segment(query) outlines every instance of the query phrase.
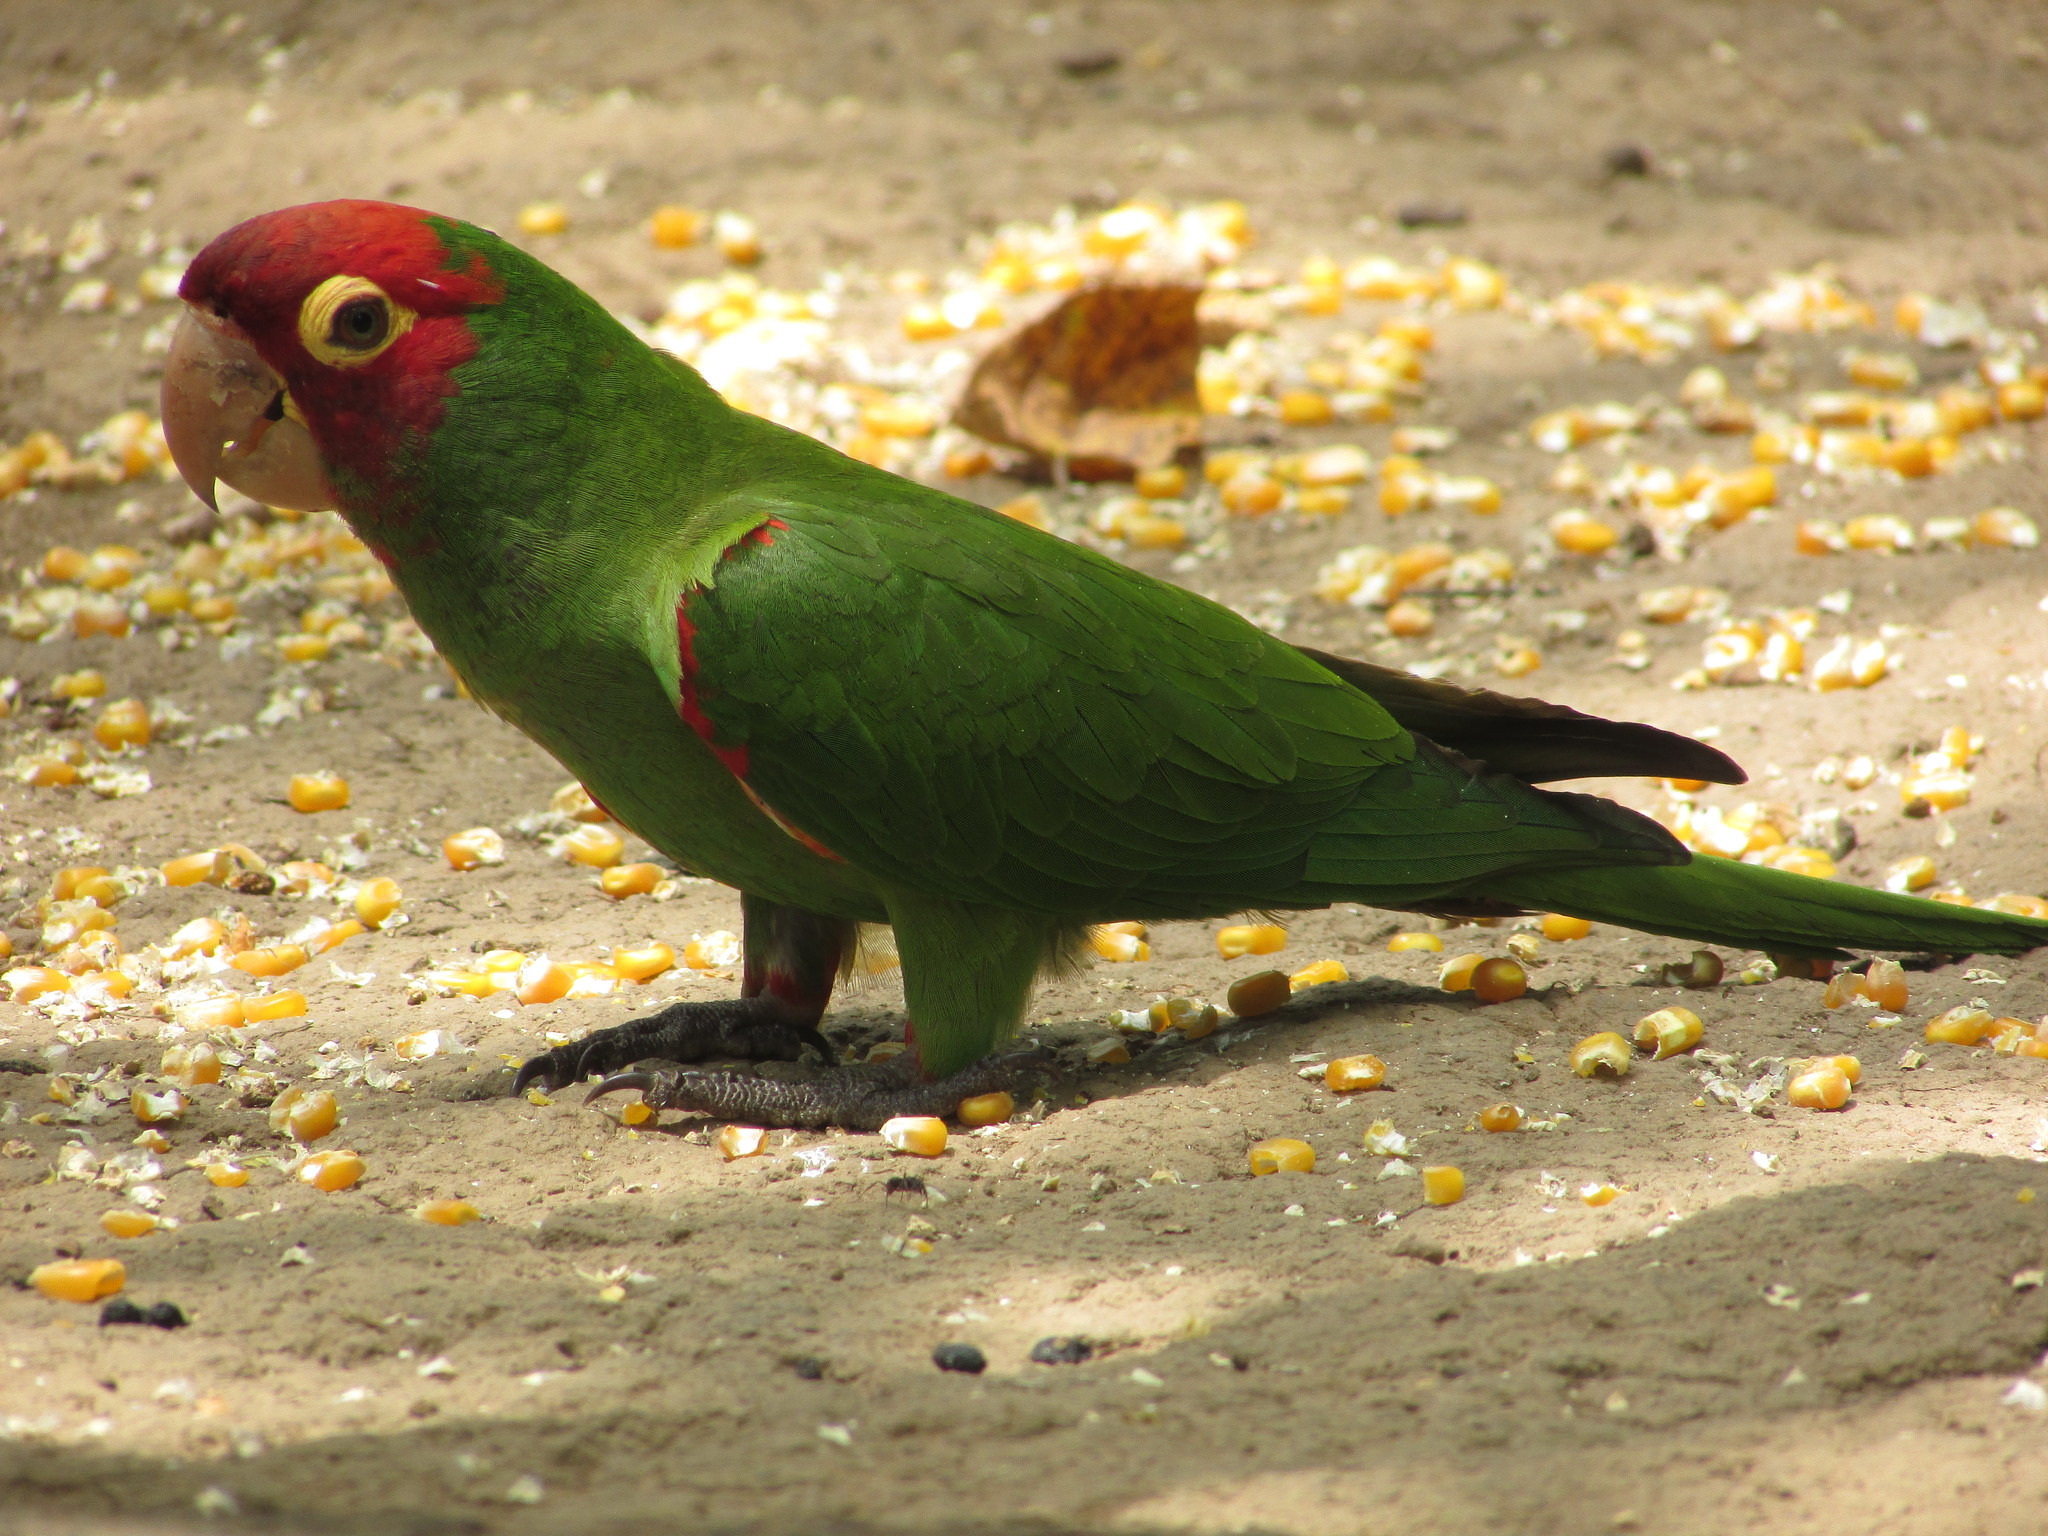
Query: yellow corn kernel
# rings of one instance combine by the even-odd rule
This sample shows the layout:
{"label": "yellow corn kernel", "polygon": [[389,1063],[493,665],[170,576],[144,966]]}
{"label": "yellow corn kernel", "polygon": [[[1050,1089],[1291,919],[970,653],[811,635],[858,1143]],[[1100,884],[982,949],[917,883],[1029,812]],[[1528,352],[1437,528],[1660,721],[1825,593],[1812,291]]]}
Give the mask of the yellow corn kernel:
{"label": "yellow corn kernel", "polygon": [[915,341],[937,340],[954,335],[957,330],[939,305],[921,301],[907,307],[901,319],[901,328],[906,338]]}
{"label": "yellow corn kernel", "polygon": [[594,823],[587,823],[561,838],[558,845],[561,855],[572,862],[602,869],[618,864],[624,852],[624,839],[609,827]]}
{"label": "yellow corn kernel", "polygon": [[150,1213],[130,1208],[117,1208],[106,1211],[99,1219],[99,1226],[111,1236],[120,1239],[138,1238],[156,1230],[161,1224],[158,1218]]}
{"label": "yellow corn kernel", "polygon": [[1472,990],[1474,974],[1487,957],[1476,953],[1468,953],[1453,958],[1441,967],[1439,973],[1439,985],[1441,990],[1448,992]]}
{"label": "yellow corn kernel", "polygon": [[1971,801],[1974,782],[1973,776],[1965,771],[1949,769],[1935,772],[1907,776],[1900,782],[1901,803],[1911,806],[1917,802],[1935,811],[1943,812],[1959,808]]}
{"label": "yellow corn kernel", "polygon": [[2048,390],[2040,383],[2030,378],[2016,380],[1998,386],[1995,392],[1995,403],[1999,415],[2006,420],[2035,420],[2048,413]]}
{"label": "yellow corn kernel", "polygon": [[250,1178],[247,1169],[230,1163],[216,1162],[207,1165],[204,1170],[205,1177],[216,1187],[232,1188],[245,1186]]}
{"label": "yellow corn kernel", "polygon": [[940,423],[939,412],[929,404],[905,397],[891,397],[872,401],[862,408],[860,418],[863,429],[874,435],[886,437],[928,437]]}
{"label": "yellow corn kernel", "polygon": [[1407,547],[1392,557],[1387,566],[1390,595],[1418,586],[1451,563],[1454,557],[1452,550],[1445,544],[1426,543]]}
{"label": "yellow corn kernel", "polygon": [[1351,1092],[1378,1088],[1384,1083],[1387,1069],[1384,1061],[1375,1055],[1364,1054],[1336,1059],[1328,1063],[1325,1069],[1325,1085],[1337,1092]]}
{"label": "yellow corn kernel", "polygon": [[1978,905],[1986,909],[2040,919],[2048,919],[2048,901],[2038,896],[2023,893],[2010,892],[1999,894]]}
{"label": "yellow corn kernel", "polygon": [[1580,1077],[1617,1076],[1626,1074],[1633,1062],[1628,1042],[1617,1032],[1604,1031],[1585,1038],[1573,1047],[1570,1057],[1572,1069]]}
{"label": "yellow corn kernel", "polygon": [[1304,1141],[1290,1138],[1273,1138],[1256,1142],[1248,1150],[1249,1171],[1256,1177],[1286,1172],[1312,1173],[1317,1158],[1312,1147]]}
{"label": "yellow corn kernel", "polygon": [[307,946],[298,944],[285,944],[269,947],[248,949],[230,957],[229,962],[234,968],[254,977],[265,978],[283,975],[306,964],[310,957]]}
{"label": "yellow corn kernel", "polygon": [[1639,1020],[1634,1029],[1634,1037],[1637,1048],[1659,1060],[1690,1049],[1699,1044],[1703,1031],[1703,1023],[1695,1013],[1682,1007],[1672,1007],[1659,1010]]}
{"label": "yellow corn kernel", "polygon": [[400,909],[402,902],[402,891],[396,880],[386,877],[379,877],[363,883],[358,889],[353,902],[353,908],[360,920],[369,928],[380,928]]}
{"label": "yellow corn kernel", "polygon": [[1095,953],[1105,961],[1121,963],[1150,960],[1150,946],[1141,935],[1119,930],[1116,925],[1097,925],[1090,930],[1089,941]]}
{"label": "yellow corn kernel", "polygon": [[24,783],[35,788],[70,786],[80,781],[79,770],[71,763],[55,756],[39,756],[28,760],[21,768],[20,775]]}
{"label": "yellow corn kernel", "polygon": [[1203,1038],[1214,1032],[1217,1021],[1217,1011],[1214,1006],[1195,998],[1175,997],[1156,1001],[1146,1010],[1152,1030],[1162,1033],[1170,1029],[1180,1030],[1189,1040]]}
{"label": "yellow corn kernel", "polygon": [[1400,638],[1416,638],[1427,635],[1433,630],[1435,620],[1434,611],[1427,603],[1411,598],[1403,598],[1389,606],[1384,621],[1389,633]]}
{"label": "yellow corn kernel", "polygon": [[1901,1012],[1907,1005],[1909,993],[1904,968],[1895,961],[1879,959],[1871,961],[1863,978],[1863,993],[1882,1009],[1891,1012]]}
{"label": "yellow corn kernel", "polygon": [[1831,1063],[1810,1067],[1792,1077],[1787,1087],[1787,1099],[1793,1106],[1823,1110],[1836,1110],[1842,1108],[1851,1096],[1852,1084],[1848,1076]]}
{"label": "yellow corn kernel", "polygon": [[189,605],[189,610],[194,620],[204,625],[215,626],[225,626],[237,616],[239,609],[235,599],[221,595],[208,595],[194,598]]}
{"label": "yellow corn kernel", "polygon": [[1098,1066],[1127,1064],[1132,1059],[1128,1048],[1122,1038],[1113,1036],[1096,1042],[1086,1049],[1085,1058],[1090,1065]]}
{"label": "yellow corn kernel", "polygon": [[1935,882],[1937,873],[1934,861],[1929,856],[1917,855],[1894,861],[1887,869],[1884,881],[1885,889],[1902,893],[1921,889]]}
{"label": "yellow corn kernel", "polygon": [[219,1083],[222,1073],[222,1065],[212,1045],[202,1041],[187,1045],[172,1045],[162,1054],[158,1075],[189,1088],[197,1085]]}
{"label": "yellow corn kernel", "polygon": [[663,205],[656,208],[649,222],[649,233],[653,244],[659,249],[683,249],[695,244],[705,233],[705,217],[699,210],[681,205]]}
{"label": "yellow corn kernel", "polygon": [[301,1181],[325,1192],[335,1192],[349,1188],[358,1182],[365,1172],[365,1161],[352,1150],[334,1150],[311,1155],[299,1166],[298,1175]]}
{"label": "yellow corn kernel", "polygon": [[728,931],[720,930],[691,939],[685,946],[682,955],[684,965],[692,969],[707,970],[738,964],[741,958],[741,946],[737,936]]}
{"label": "yellow corn kernel", "polygon": [[1387,945],[1389,952],[1420,951],[1441,952],[1443,945],[1440,937],[1433,932],[1413,931],[1393,934]]}
{"label": "yellow corn kernel", "polygon": [[1262,955],[1279,952],[1286,947],[1286,930],[1277,924],[1228,925],[1217,932],[1216,939],[1219,954],[1225,959],[1235,959],[1247,954]]}
{"label": "yellow corn kernel", "polygon": [[993,456],[985,449],[977,446],[949,451],[942,460],[942,472],[948,479],[968,479],[991,473],[995,466]]}
{"label": "yellow corn kernel", "polygon": [[1578,1192],[1579,1197],[1584,1204],[1593,1208],[1601,1208],[1612,1203],[1623,1192],[1611,1183],[1599,1182],[1583,1185]]}
{"label": "yellow corn kernel", "polygon": [[284,661],[295,663],[311,663],[326,660],[332,651],[332,643],[325,634],[288,634],[277,640],[277,650]]}
{"label": "yellow corn kernel", "polygon": [[59,545],[50,547],[44,554],[41,565],[42,575],[49,580],[63,582],[77,582],[84,576],[90,560],[85,553],[70,546]]}
{"label": "yellow corn kernel", "polygon": [[342,809],[350,804],[350,789],[346,780],[331,772],[323,771],[317,773],[292,775],[287,786],[287,800],[294,810],[308,814]]}
{"label": "yellow corn kernel", "polygon": [[1187,540],[1186,525],[1177,517],[1154,515],[1142,512],[1133,512],[1124,516],[1121,522],[1121,537],[1131,549],[1172,549],[1181,547]]}
{"label": "yellow corn kernel", "polygon": [[1488,1106],[1480,1112],[1479,1123],[1483,1130],[1492,1133],[1511,1132],[1521,1129],[1525,1118],[1523,1110],[1514,1104],[1504,1102]]}
{"label": "yellow corn kernel", "polygon": [[636,1126],[652,1121],[655,1117],[655,1111],[644,1102],[630,1102],[622,1106],[620,1114],[621,1122],[628,1127]]}
{"label": "yellow corn kernel", "polygon": [[645,983],[673,968],[676,963],[675,951],[665,943],[654,942],[647,945],[633,948],[615,948],[611,955],[611,966],[625,979],[638,983]]}
{"label": "yellow corn kernel", "polygon": [[71,900],[78,895],[80,885],[88,880],[107,876],[109,871],[102,867],[92,866],[80,866],[60,869],[52,879],[51,898],[57,901]]}
{"label": "yellow corn kernel", "polygon": [[90,1303],[119,1293],[125,1285],[125,1267],[121,1261],[112,1259],[65,1259],[38,1266],[29,1273],[29,1283],[39,1292],[50,1299],[83,1303]]}
{"label": "yellow corn kernel", "polygon": [[561,203],[529,203],[520,209],[516,218],[517,227],[522,233],[533,236],[555,235],[566,231],[570,222],[567,210]]}
{"label": "yellow corn kernel", "polygon": [[272,1131],[304,1143],[320,1140],[331,1133],[339,1123],[338,1106],[334,1094],[325,1090],[311,1090],[295,1085],[283,1090],[268,1108],[268,1120]]}
{"label": "yellow corn kernel", "polygon": [[887,1120],[880,1131],[881,1139],[895,1151],[921,1157],[935,1158],[943,1154],[947,1146],[948,1132],[945,1122],[937,1117],[921,1116],[900,1116]]}
{"label": "yellow corn kernel", "polygon": [[503,839],[493,828],[477,827],[449,835],[442,844],[443,855],[452,869],[465,872],[479,867],[503,864],[505,857]]}
{"label": "yellow corn kernel", "polygon": [[1527,976],[1523,967],[1514,960],[1500,957],[1484,959],[1471,973],[1470,982],[1471,988],[1482,1003],[1496,1003],[1521,997],[1527,991]]}
{"label": "yellow corn kernel", "polygon": [[1924,1038],[1930,1042],[1974,1046],[1980,1044],[1993,1024],[1993,1017],[1984,1009],[1968,1005],[1958,1005],[1931,1019],[1925,1027]]}
{"label": "yellow corn kernel", "polygon": [[157,581],[144,586],[140,595],[145,606],[154,617],[167,617],[187,609],[191,600],[189,590],[183,585],[174,581]]}
{"label": "yellow corn kernel", "polygon": [[246,1022],[255,1023],[304,1016],[307,1011],[307,1001],[303,993],[295,990],[288,990],[250,998],[243,1004],[243,1016]]}
{"label": "yellow corn kernel", "polygon": [[1547,524],[1550,536],[1559,548],[1571,554],[1597,556],[1613,548],[1620,536],[1613,527],[1582,510],[1567,510],[1554,515]]}
{"label": "yellow corn kernel", "polygon": [[713,216],[712,237],[725,260],[735,265],[750,266],[760,261],[763,253],[757,229],[753,220],[737,212],[722,210]]}
{"label": "yellow corn kernel", "polygon": [[1540,920],[1540,930],[1544,938],[1557,942],[1568,942],[1586,938],[1590,933],[1592,925],[1587,920],[1556,913],[1544,913]]}
{"label": "yellow corn kernel", "polygon": [[121,638],[128,634],[132,626],[128,610],[117,600],[106,597],[80,601],[72,614],[73,633],[79,638],[102,636]]}
{"label": "yellow corn kernel", "polygon": [[1428,1205],[1440,1206],[1458,1203],[1465,1197],[1465,1176],[1458,1167],[1445,1165],[1434,1165],[1421,1168],[1423,1198]]}
{"label": "yellow corn kernel", "polygon": [[481,1213],[469,1200],[457,1198],[444,1198],[425,1202],[415,1209],[416,1218],[429,1224],[455,1226],[477,1221],[481,1218]]}
{"label": "yellow corn kernel", "polygon": [[174,1087],[154,1091],[139,1086],[131,1093],[130,1106],[135,1119],[143,1125],[155,1125],[173,1122],[181,1116],[190,1105],[184,1094]]}
{"label": "yellow corn kernel", "polygon": [[1243,977],[1231,985],[1226,995],[1226,1004],[1234,1015],[1241,1018],[1257,1017],[1270,1012],[1287,1002],[1291,994],[1291,984],[1285,972],[1270,970]]}
{"label": "yellow corn kernel", "polygon": [[1970,538],[1974,544],[1995,548],[2030,549],[2038,547],[2040,541],[2039,530],[2033,519],[2011,507],[1996,507],[1977,514],[1970,523]]}
{"label": "yellow corn kernel", "polygon": [[305,948],[312,954],[324,953],[367,931],[366,926],[358,919],[348,919],[338,923],[334,923],[308,938]]}
{"label": "yellow corn kernel", "polygon": [[104,909],[111,909],[132,893],[127,884],[108,875],[94,875],[82,881],[75,890],[79,898],[89,900]]}
{"label": "yellow corn kernel", "polygon": [[1290,990],[1297,991],[1316,986],[1348,981],[1348,972],[1341,962],[1331,959],[1316,962],[1289,975]]}
{"label": "yellow corn kernel", "polygon": [[92,733],[101,746],[111,751],[131,746],[145,746],[151,741],[151,724],[147,709],[139,700],[128,698],[109,704],[92,727]]}
{"label": "yellow corn kernel", "polygon": [[1246,469],[1221,485],[1219,494],[1224,509],[1232,515],[1243,517],[1261,516],[1277,510],[1284,499],[1285,489],[1281,482],[1261,472]]}
{"label": "yellow corn kernel", "polygon": [[525,1005],[541,1005],[557,1001],[567,995],[575,978],[565,966],[543,954],[527,962],[516,974],[516,981],[511,989],[519,1002]]}
{"label": "yellow corn kernel", "polygon": [[181,1006],[174,1011],[177,1021],[188,1029],[207,1032],[237,1028],[245,1022],[246,1016],[243,998],[234,994],[224,994],[199,999]]}
{"label": "yellow corn kernel", "polygon": [[1006,1122],[1015,1114],[1014,1098],[1007,1092],[998,1091],[967,1098],[960,1103],[956,1114],[962,1126],[973,1128]]}
{"label": "yellow corn kernel", "polygon": [[1320,391],[1309,389],[1291,389],[1280,392],[1277,401],[1279,417],[1283,424],[1291,426],[1311,426],[1327,424],[1334,419],[1334,410],[1329,397]]}
{"label": "yellow corn kernel", "polygon": [[1140,471],[1135,476],[1134,491],[1141,497],[1159,500],[1174,500],[1183,496],[1187,489],[1187,471],[1177,463]]}
{"label": "yellow corn kernel", "polygon": [[609,820],[609,816],[587,791],[580,782],[571,781],[558,787],[550,796],[550,808],[554,813],[565,816],[580,822],[596,824]]}

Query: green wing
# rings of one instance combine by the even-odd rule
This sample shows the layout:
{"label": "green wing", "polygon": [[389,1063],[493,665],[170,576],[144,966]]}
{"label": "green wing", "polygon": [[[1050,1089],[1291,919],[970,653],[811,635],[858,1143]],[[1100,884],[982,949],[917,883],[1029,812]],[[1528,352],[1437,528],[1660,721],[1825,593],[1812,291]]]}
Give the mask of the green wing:
{"label": "green wing", "polygon": [[1352,899],[1396,906],[1454,895],[1489,873],[1539,864],[1672,862],[1685,855],[1650,823],[1602,803],[1537,791],[1417,742],[1367,695],[1221,606],[964,502],[878,475],[833,487],[852,495],[774,499],[765,538],[735,545],[708,586],[683,599],[692,645],[685,673],[713,737],[755,793],[787,821],[875,877],[935,896],[1090,921],[1112,916],[1193,916]]}

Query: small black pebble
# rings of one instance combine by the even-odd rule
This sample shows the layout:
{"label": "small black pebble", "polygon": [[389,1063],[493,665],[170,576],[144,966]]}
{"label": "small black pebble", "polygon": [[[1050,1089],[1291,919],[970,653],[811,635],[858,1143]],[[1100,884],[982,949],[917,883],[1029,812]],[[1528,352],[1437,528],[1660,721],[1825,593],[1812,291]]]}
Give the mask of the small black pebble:
{"label": "small black pebble", "polygon": [[1609,176],[1643,177],[1650,173],[1650,160],[1648,154],[1641,146],[1631,143],[1624,143],[1610,147],[1603,156],[1603,167]]}
{"label": "small black pebble", "polygon": [[1058,68],[1067,76],[1078,79],[1107,74],[1119,68],[1123,61],[1121,52],[1105,48],[1073,52],[1059,57]]}
{"label": "small black pebble", "polygon": [[970,1374],[979,1374],[986,1369],[987,1362],[984,1353],[975,1345],[964,1343],[942,1343],[934,1349],[932,1357],[935,1365],[942,1371],[960,1372]]}
{"label": "small black pebble", "polygon": [[1396,213],[1396,220],[1403,228],[1458,227],[1467,223],[1468,213],[1462,205],[1444,202],[1419,201],[1401,206]]}
{"label": "small black pebble", "polygon": [[1083,1337],[1048,1337],[1037,1342],[1030,1352],[1029,1358],[1032,1362],[1052,1365],[1081,1363],[1092,1357],[1093,1345]]}
{"label": "small black pebble", "polygon": [[149,1315],[132,1301],[124,1299],[115,1299],[106,1303],[99,1316],[99,1326],[144,1323]]}
{"label": "small black pebble", "polygon": [[799,1378],[809,1381],[823,1380],[828,1363],[818,1357],[804,1356],[790,1362],[791,1368]]}
{"label": "small black pebble", "polygon": [[161,1329],[175,1329],[187,1326],[189,1320],[177,1304],[167,1301],[161,1301],[152,1305],[137,1320]]}

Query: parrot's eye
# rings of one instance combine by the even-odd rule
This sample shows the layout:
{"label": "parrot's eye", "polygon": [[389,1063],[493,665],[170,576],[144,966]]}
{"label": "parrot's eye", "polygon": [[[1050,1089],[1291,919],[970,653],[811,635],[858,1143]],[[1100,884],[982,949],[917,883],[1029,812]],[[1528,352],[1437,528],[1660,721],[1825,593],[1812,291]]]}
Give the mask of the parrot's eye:
{"label": "parrot's eye", "polygon": [[308,353],[322,363],[341,368],[359,367],[375,358],[407,332],[417,318],[416,312],[391,299],[375,282],[360,276],[344,274],[328,278],[309,294],[300,307],[298,334]]}
{"label": "parrot's eye", "polygon": [[350,300],[335,311],[328,336],[330,344],[353,351],[362,351],[377,347],[388,336],[390,329],[390,312],[386,301],[379,297],[364,296]]}

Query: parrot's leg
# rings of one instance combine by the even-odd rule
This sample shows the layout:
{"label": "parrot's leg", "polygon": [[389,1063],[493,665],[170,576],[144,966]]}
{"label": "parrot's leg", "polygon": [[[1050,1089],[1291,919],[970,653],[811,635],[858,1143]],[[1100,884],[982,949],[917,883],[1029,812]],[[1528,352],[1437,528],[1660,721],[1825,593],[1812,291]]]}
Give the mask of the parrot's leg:
{"label": "parrot's leg", "polygon": [[737,999],[679,1002],[655,1014],[595,1032],[584,1039],[526,1060],[514,1079],[514,1094],[538,1081],[553,1090],[651,1058],[684,1063],[709,1059],[798,1060],[808,1045],[830,1063],[834,1053],[817,1030],[845,957],[853,951],[855,924],[743,894],[743,994]]}
{"label": "parrot's leg", "polygon": [[772,1080],[735,1072],[630,1072],[605,1079],[589,1096],[638,1088],[648,1106],[767,1126],[872,1130],[896,1115],[955,1115],[963,1099],[1013,1088],[1044,1053],[1029,1050],[998,1057],[989,1052],[1009,1038],[1021,1020],[1036,975],[1062,958],[1073,936],[1055,922],[1006,911],[912,897],[890,897],[889,910],[903,967],[911,1050],[887,1062],[843,1068],[829,1077],[807,1082]]}

